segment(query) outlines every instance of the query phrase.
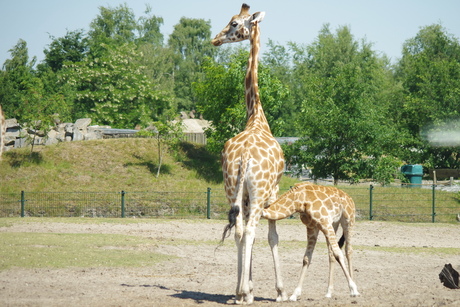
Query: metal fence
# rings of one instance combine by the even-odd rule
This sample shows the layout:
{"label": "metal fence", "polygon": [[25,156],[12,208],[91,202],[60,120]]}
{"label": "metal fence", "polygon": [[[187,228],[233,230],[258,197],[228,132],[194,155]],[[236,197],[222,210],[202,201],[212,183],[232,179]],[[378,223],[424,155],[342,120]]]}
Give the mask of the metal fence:
{"label": "metal fence", "polygon": [[[38,192],[0,193],[0,217],[135,217],[192,218],[225,219],[229,208],[223,189],[212,191],[209,187],[206,191],[190,192],[132,192],[128,191],[112,192]],[[371,186],[340,186],[340,188],[350,194],[355,201],[358,219],[402,221],[407,222],[453,222],[460,211],[460,194],[456,192],[449,192],[437,190],[435,185],[415,188],[393,187],[377,187]]]}

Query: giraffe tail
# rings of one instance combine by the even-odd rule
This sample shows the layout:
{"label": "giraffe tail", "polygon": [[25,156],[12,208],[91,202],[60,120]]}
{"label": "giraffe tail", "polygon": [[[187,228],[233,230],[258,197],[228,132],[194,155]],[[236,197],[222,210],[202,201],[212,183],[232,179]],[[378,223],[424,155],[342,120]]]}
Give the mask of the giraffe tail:
{"label": "giraffe tail", "polygon": [[[234,199],[239,200],[237,199],[242,199],[243,190],[244,182],[247,166],[249,159],[249,153],[246,149],[242,154],[240,167],[239,172],[239,179],[237,189],[234,190],[236,194]],[[225,226],[220,243],[221,245],[230,234],[231,230],[236,224],[236,220],[240,212],[241,205],[243,205],[238,203],[234,203],[229,211],[228,215],[228,219],[229,223]],[[240,198],[237,196],[240,195]]]}
{"label": "giraffe tail", "polygon": [[341,248],[342,248],[345,242],[345,238],[346,239],[344,234],[343,234],[340,239],[338,243],[340,249]]}

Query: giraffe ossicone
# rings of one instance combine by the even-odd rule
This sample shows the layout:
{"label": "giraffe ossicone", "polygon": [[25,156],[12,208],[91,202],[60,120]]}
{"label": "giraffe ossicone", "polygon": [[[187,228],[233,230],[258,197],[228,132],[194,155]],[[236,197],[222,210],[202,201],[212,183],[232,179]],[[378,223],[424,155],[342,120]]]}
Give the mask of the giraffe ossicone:
{"label": "giraffe ossicone", "polygon": [[[317,185],[307,182],[297,184],[268,207],[263,210],[263,217],[270,220],[279,220],[288,217],[297,212],[300,213],[300,217],[307,229],[307,235],[308,241],[298,285],[290,298],[291,301],[296,301],[301,294],[303,282],[308,268],[311,263],[312,255],[316,244],[319,230],[325,235],[328,247],[329,259],[329,279],[326,297],[331,297],[333,289],[333,269],[335,261],[339,262],[346,278],[349,286],[351,296],[359,296],[358,288],[352,278],[353,272],[351,258],[352,254],[351,239],[351,234],[355,219],[355,206],[352,198],[346,193],[341,190],[334,187]],[[343,230],[343,235],[339,243],[337,242],[336,233],[340,224]],[[348,264],[348,268],[345,262],[344,256],[341,250],[341,245],[345,239],[345,252]]]}
{"label": "giraffe ossicone", "polygon": [[[280,146],[273,136],[261,105],[258,87],[258,61],[260,46],[260,31],[259,24],[263,19],[265,14],[261,11],[250,15],[248,4],[243,4],[240,13],[232,17],[227,25],[212,41],[212,45],[219,46],[226,43],[238,42],[249,39],[251,45],[245,82],[245,94],[247,121],[245,129],[240,133],[226,142],[222,154],[222,167],[225,185],[226,196],[231,207],[229,214],[229,223],[224,230],[222,237],[224,239],[234,226],[235,230],[235,240],[238,252],[238,272],[235,304],[250,304],[254,301],[251,263],[252,263],[252,251],[255,238],[255,230],[261,217],[263,208],[275,200],[278,192],[278,184],[284,169],[284,157]],[[268,238],[274,263],[276,280],[277,301],[283,301],[288,299],[282,281],[278,253],[278,238],[275,222],[270,220]]]}

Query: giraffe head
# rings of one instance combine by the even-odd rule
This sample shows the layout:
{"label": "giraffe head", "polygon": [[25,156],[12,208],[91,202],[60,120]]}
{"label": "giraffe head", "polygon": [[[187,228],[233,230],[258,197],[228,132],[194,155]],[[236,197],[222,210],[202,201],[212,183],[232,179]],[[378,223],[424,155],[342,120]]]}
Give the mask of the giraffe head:
{"label": "giraffe head", "polygon": [[265,12],[257,12],[253,14],[249,14],[249,5],[244,3],[241,8],[239,15],[233,16],[230,21],[224,29],[211,41],[214,46],[219,46],[225,43],[229,43],[242,41],[250,38],[250,30],[253,24],[257,23],[262,21],[265,15]]}

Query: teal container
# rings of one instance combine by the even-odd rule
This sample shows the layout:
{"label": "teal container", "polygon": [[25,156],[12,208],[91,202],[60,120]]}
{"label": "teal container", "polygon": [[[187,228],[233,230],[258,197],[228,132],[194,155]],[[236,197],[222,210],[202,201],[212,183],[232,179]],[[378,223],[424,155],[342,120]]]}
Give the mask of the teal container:
{"label": "teal container", "polygon": [[423,169],[422,165],[405,165],[401,167],[401,171],[408,179],[410,183],[410,187],[421,187],[423,174]]}

